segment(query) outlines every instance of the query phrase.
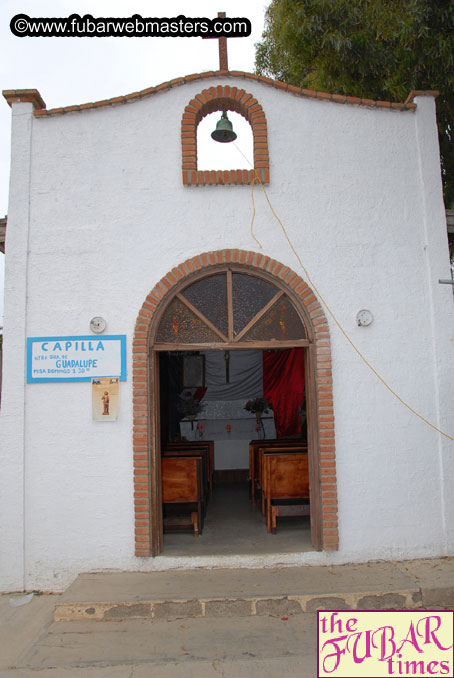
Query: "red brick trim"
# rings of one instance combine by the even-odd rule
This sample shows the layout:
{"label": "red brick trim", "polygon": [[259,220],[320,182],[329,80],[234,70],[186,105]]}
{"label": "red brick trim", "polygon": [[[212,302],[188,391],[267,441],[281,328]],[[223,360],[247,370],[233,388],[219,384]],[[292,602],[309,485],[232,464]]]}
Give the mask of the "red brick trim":
{"label": "red brick trim", "polygon": [[[267,126],[265,114],[261,106],[253,95],[235,86],[225,85],[205,89],[190,100],[183,113],[181,124],[182,174],[183,184],[188,186],[213,185],[233,185],[250,184],[253,179],[259,179],[265,184],[269,183],[269,160]],[[226,171],[198,171],[197,164],[197,127],[201,120],[207,115],[214,112],[223,110],[236,112],[242,115],[251,125],[253,136],[253,159],[254,169],[234,169]]]}
{"label": "red brick trim", "polygon": [[32,103],[35,110],[46,109],[46,105],[39,92],[37,89],[22,89],[18,90],[3,90],[2,93],[10,107],[14,103],[23,102]]}
{"label": "red brick trim", "polygon": [[406,104],[414,102],[414,98],[418,96],[430,96],[434,98],[437,98],[440,94],[441,93],[437,90],[412,90],[409,94],[407,98],[404,103]]}
{"label": "red brick trim", "polygon": [[[195,81],[214,77],[252,80],[298,96],[344,104],[363,106],[370,108],[383,108],[398,111],[416,110],[416,104],[405,102],[385,102],[343,95],[333,94],[300,88],[280,81],[250,73],[238,71],[209,71],[176,78],[155,87],[150,87],[137,92],[100,101],[46,110],[44,105],[39,107],[45,110],[37,110],[33,114],[37,117],[43,117],[103,107],[129,103],[158,93],[163,91],[167,91],[175,87]],[[31,91],[40,93],[36,90],[4,90],[4,96],[12,92]]]}
{"label": "red brick trim", "polygon": [[248,271],[263,272],[288,287],[290,296],[299,301],[306,317],[308,333],[312,338],[315,348],[316,415],[318,422],[319,445],[317,450],[319,462],[321,510],[321,529],[323,550],[338,550],[338,518],[332,369],[329,328],[323,309],[305,281],[289,269],[274,259],[251,252],[235,249],[229,249],[201,254],[185,261],[166,275],[148,295],[137,317],[133,342],[133,439],[134,473],[135,543],[136,556],[151,556],[151,530],[150,449],[151,445],[149,416],[152,408],[147,378],[149,363],[149,337],[157,310],[161,311],[173,299],[176,285],[186,278],[190,284],[191,272],[203,270],[208,272],[221,264],[244,264]]}

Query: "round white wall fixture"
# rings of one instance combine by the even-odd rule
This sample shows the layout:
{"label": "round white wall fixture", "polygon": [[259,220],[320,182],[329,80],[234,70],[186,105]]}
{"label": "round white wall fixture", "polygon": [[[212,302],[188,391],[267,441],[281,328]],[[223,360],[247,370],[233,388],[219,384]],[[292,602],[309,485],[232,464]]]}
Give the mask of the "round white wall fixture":
{"label": "round white wall fixture", "polygon": [[365,309],[358,311],[356,318],[358,326],[362,327],[369,326],[373,321],[373,316],[371,312],[371,311]]}
{"label": "round white wall fixture", "polygon": [[104,331],[106,327],[106,323],[105,319],[99,316],[94,316],[90,321],[90,327],[91,331],[98,334],[104,332]]}

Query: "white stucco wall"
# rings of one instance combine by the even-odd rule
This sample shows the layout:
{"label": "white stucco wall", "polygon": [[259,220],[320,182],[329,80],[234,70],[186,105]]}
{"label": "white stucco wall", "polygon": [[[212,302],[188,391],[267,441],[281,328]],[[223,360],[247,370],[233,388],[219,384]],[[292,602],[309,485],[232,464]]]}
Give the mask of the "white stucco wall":
{"label": "white stucco wall", "polygon": [[[255,82],[219,78],[187,84],[131,104],[35,119],[28,103],[13,106],[13,158],[7,232],[4,391],[0,422],[1,476],[1,589],[6,590],[28,588],[61,589],[80,571],[105,568],[156,569],[185,564],[165,557],[144,559],[133,556],[132,405],[132,340],[137,314],[149,291],[172,267],[201,252],[225,248],[258,249],[250,234],[251,188],[247,186],[183,187],[181,179],[180,123],[185,104],[205,86],[236,83],[257,97],[267,116],[271,169],[269,197],[317,287],[355,343],[393,388],[423,415],[453,435],[453,349],[454,323],[452,289],[437,282],[450,276],[433,98],[418,96],[416,112],[401,112],[303,99]],[[340,538],[340,551],[279,556],[279,562],[330,563],[381,558],[408,558],[454,552],[453,445],[406,410],[361,362],[328,317],[332,342]],[[25,384],[25,336],[87,335],[89,319],[96,314],[107,318],[107,334],[127,334],[128,379],[120,386],[120,412],[116,423],[99,423],[92,420],[90,383]],[[256,232],[265,253],[304,276],[261,192],[256,186]],[[375,321],[368,328],[357,328],[354,317],[361,308],[371,309]],[[266,565],[271,559],[231,558],[236,565]]]}

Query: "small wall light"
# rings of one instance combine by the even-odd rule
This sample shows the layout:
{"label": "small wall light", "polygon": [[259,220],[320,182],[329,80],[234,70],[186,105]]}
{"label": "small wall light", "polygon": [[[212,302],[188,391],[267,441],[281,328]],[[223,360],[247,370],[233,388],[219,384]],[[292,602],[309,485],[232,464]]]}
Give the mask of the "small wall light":
{"label": "small wall light", "polygon": [[372,312],[366,309],[363,309],[358,312],[356,318],[358,327],[362,327],[369,326],[373,321],[373,317]]}

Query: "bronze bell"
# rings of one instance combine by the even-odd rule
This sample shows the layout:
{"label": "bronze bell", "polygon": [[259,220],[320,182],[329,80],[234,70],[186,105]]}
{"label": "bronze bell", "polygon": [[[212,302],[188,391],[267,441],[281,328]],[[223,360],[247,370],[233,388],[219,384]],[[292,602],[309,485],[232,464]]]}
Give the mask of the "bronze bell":
{"label": "bronze bell", "polygon": [[233,127],[227,116],[226,110],[222,114],[221,118],[218,122],[215,130],[211,134],[212,139],[218,142],[222,143],[226,143],[234,141],[237,137],[236,133],[233,131]]}

